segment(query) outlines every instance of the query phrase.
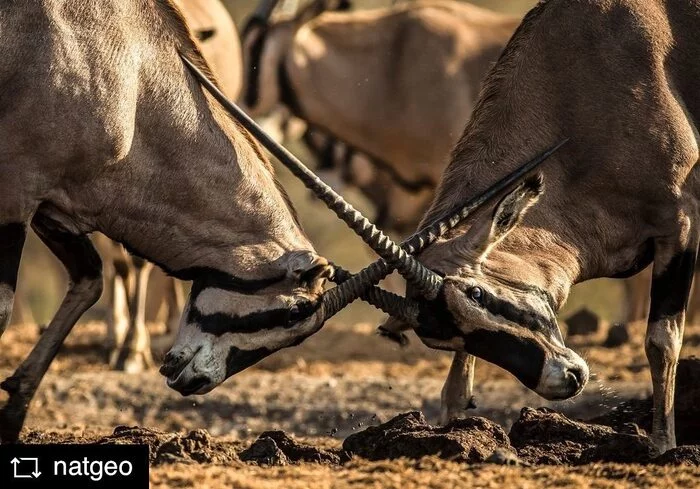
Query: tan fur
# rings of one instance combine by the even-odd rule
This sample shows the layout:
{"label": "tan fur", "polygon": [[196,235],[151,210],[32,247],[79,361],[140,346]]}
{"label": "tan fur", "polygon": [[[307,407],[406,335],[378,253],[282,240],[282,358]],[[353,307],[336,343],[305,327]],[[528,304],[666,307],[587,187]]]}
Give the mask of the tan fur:
{"label": "tan fur", "polygon": [[[262,76],[260,86],[263,102],[250,110],[257,112],[271,110],[279,97],[278,65],[282,64],[287,70],[303,119],[354,148],[386,163],[406,181],[426,180],[436,185],[447,162],[450,150],[458,140],[478,94],[482,77],[491,66],[517,25],[517,19],[488,11],[465,3],[439,0],[412,2],[374,10],[349,12],[326,12],[306,23],[298,19],[277,22],[269,28],[267,36],[269,45],[261,61]],[[432,190],[410,195],[385,176],[373,185],[359,185],[373,201],[380,194],[387,197],[374,203],[388,215],[385,226],[404,234],[413,229],[432,198]],[[407,197],[411,203],[408,207],[404,204]]]}
{"label": "tan fur", "polygon": [[[325,260],[316,256],[283,192],[278,187],[269,162],[252,138],[211,102],[180,59],[181,52],[207,71],[206,64],[179,11],[166,0],[108,0],[97,2],[75,2],[67,0],[46,0],[4,4],[0,22],[5,48],[0,67],[2,119],[0,123],[0,213],[2,224],[34,222],[75,277],[56,315],[27,359],[3,386],[11,396],[0,412],[0,435],[4,441],[15,441],[34,392],[63,340],[83,312],[99,298],[102,283],[94,250],[83,235],[96,230],[176,274],[195,267],[207,267],[246,281],[281,277],[279,282],[255,294],[276,296],[276,303],[287,303],[291,298],[315,298],[320,292],[322,280],[307,276],[308,284],[301,284],[289,267],[304,253],[311,268],[322,271]],[[194,277],[195,285],[208,277],[200,274]],[[292,335],[295,328],[286,328],[286,335]],[[305,322],[305,330],[316,324]]]}
{"label": "tan fur", "polygon": [[[699,159],[697,121],[700,116],[700,93],[698,87],[700,46],[692,28],[700,21],[700,3],[690,0],[667,2],[644,0],[552,0],[539,4],[527,16],[486,81],[472,118],[454,152],[433,205],[424,219],[424,223],[477,194],[518,165],[566,136],[572,140],[541,168],[548,189],[518,227],[493,249],[483,266],[484,274],[472,276],[468,261],[454,251],[463,238],[464,226],[425,252],[420,259],[431,268],[484,283],[503,294],[513,295],[521,305],[529,298],[503,281],[517,279],[548,291],[556,309],[564,303],[572,284],[597,277],[610,277],[627,271],[638,264],[649,241],[654,240],[654,277],[661,277],[674,255],[697,249],[700,189],[695,167]],[[674,446],[671,400],[683,314],[650,323],[647,344],[654,382],[655,402],[654,439],[662,450]],[[467,225],[486,218],[487,209],[474,216]]]}

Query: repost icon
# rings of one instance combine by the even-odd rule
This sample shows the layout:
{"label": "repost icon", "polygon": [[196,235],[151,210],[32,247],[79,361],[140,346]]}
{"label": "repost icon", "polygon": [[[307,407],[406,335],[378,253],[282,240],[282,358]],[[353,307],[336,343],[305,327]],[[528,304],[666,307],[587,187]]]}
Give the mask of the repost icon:
{"label": "repost icon", "polygon": [[13,466],[14,478],[39,478],[41,474],[39,467],[38,458],[26,457],[21,457],[19,458],[15,457],[10,462]]}

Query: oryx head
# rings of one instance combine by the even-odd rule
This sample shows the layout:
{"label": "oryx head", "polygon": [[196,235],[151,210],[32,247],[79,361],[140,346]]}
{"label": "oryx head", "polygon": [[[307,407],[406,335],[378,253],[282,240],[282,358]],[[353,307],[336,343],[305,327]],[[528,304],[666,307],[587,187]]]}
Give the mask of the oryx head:
{"label": "oryx head", "polygon": [[269,114],[278,104],[288,102],[290,86],[286,78],[284,65],[286,57],[290,52],[294,36],[300,27],[325,11],[332,10],[347,10],[350,6],[348,0],[314,0],[293,15],[271,21],[271,15],[280,0],[261,0],[257,8],[247,21],[242,33],[242,40],[244,75],[244,90],[241,98],[241,102],[246,111],[253,116],[263,116]]}
{"label": "oryx head", "polygon": [[328,261],[309,250],[286,252],[268,268],[267,276],[256,279],[242,279],[213,268],[189,270],[183,278],[192,279],[192,287],[174,345],[166,357],[161,372],[168,377],[168,385],[185,395],[206,393],[231,376],[251,366],[277,350],[298,344],[319,329],[321,322],[317,316],[310,315],[317,309],[325,278],[332,272]]}
{"label": "oryx head", "polygon": [[435,300],[423,302],[416,332],[423,342],[430,347],[455,351],[465,351],[500,366],[513,374],[525,385],[547,399],[564,399],[579,394],[588,380],[588,367],[577,354],[565,346],[555,316],[555,303],[549,292],[537,285],[539,276],[528,259],[528,251],[506,246],[507,236],[519,226],[529,208],[536,204],[544,188],[541,175],[527,179],[502,199],[491,213],[486,208],[476,215],[469,229],[426,249],[421,256],[421,263],[442,276],[442,288]]}

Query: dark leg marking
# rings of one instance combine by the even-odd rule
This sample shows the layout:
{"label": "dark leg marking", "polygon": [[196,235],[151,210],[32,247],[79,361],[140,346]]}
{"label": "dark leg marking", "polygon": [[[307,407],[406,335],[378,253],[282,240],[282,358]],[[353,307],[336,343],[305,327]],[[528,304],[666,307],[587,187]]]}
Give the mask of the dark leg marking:
{"label": "dark leg marking", "polygon": [[685,314],[693,278],[697,252],[693,249],[676,254],[660,274],[654,276],[652,280],[650,313],[645,342],[645,350],[650,366],[653,389],[653,412],[652,439],[661,451],[675,447],[674,399],[676,370],[682,342]]}
{"label": "dark leg marking", "polygon": [[686,310],[694,273],[697,253],[693,251],[685,251],[674,256],[664,271],[658,277],[654,277],[652,281],[651,294],[652,299],[649,318],[649,322],[655,322],[665,318],[674,316],[679,313]]}
{"label": "dark leg marking", "polygon": [[10,320],[12,312],[15,292],[17,283],[17,275],[22,251],[26,237],[26,225],[22,223],[13,223],[0,226],[0,336],[1,336]]}
{"label": "dark leg marking", "polygon": [[90,240],[85,236],[77,236],[68,232],[58,223],[37,213],[32,222],[33,228],[37,234],[67,269],[70,279],[69,289],[54,318],[29,355],[12,376],[2,383],[0,387],[9,392],[9,399],[0,411],[0,440],[4,443],[12,443],[17,440],[25,419],[29,405],[43,377],[66,337],[82,314],[98,300],[102,292],[102,266],[100,258]]}

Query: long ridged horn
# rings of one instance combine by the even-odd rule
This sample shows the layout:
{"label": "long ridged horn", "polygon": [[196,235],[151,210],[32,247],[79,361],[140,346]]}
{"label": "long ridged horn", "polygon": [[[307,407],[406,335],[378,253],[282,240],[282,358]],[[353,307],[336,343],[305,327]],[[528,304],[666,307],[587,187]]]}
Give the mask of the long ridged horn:
{"label": "long ridged horn", "polygon": [[[376,307],[415,326],[419,308],[416,302],[387,292],[374,286],[393,271],[393,267],[384,260],[378,260],[354,275],[340,273],[339,280],[335,281],[341,284],[326,292],[323,298],[324,316],[327,320],[348,304],[360,297]],[[402,250],[412,255],[419,253],[445,233],[455,227],[477,209],[498,194],[515,183],[528,173],[546,160],[569,140],[565,139],[537,156],[491,186],[486,191],[463,204],[454,208],[443,216],[436,219],[404,241],[401,245]]]}
{"label": "long ridged horn", "polygon": [[274,9],[279,2],[279,0],[261,0],[254,11],[249,18],[265,21],[269,19]]}
{"label": "long ridged horn", "polygon": [[181,54],[181,57],[186,65],[200,82],[224,108],[274,156],[298,178],[366,243],[381,257],[394,268],[427,299],[434,299],[442,288],[442,277],[425,267],[403,250],[330,187],[321,180],[289,151],[279,144],[261,129],[254,120],[226,97],[187,57]]}

